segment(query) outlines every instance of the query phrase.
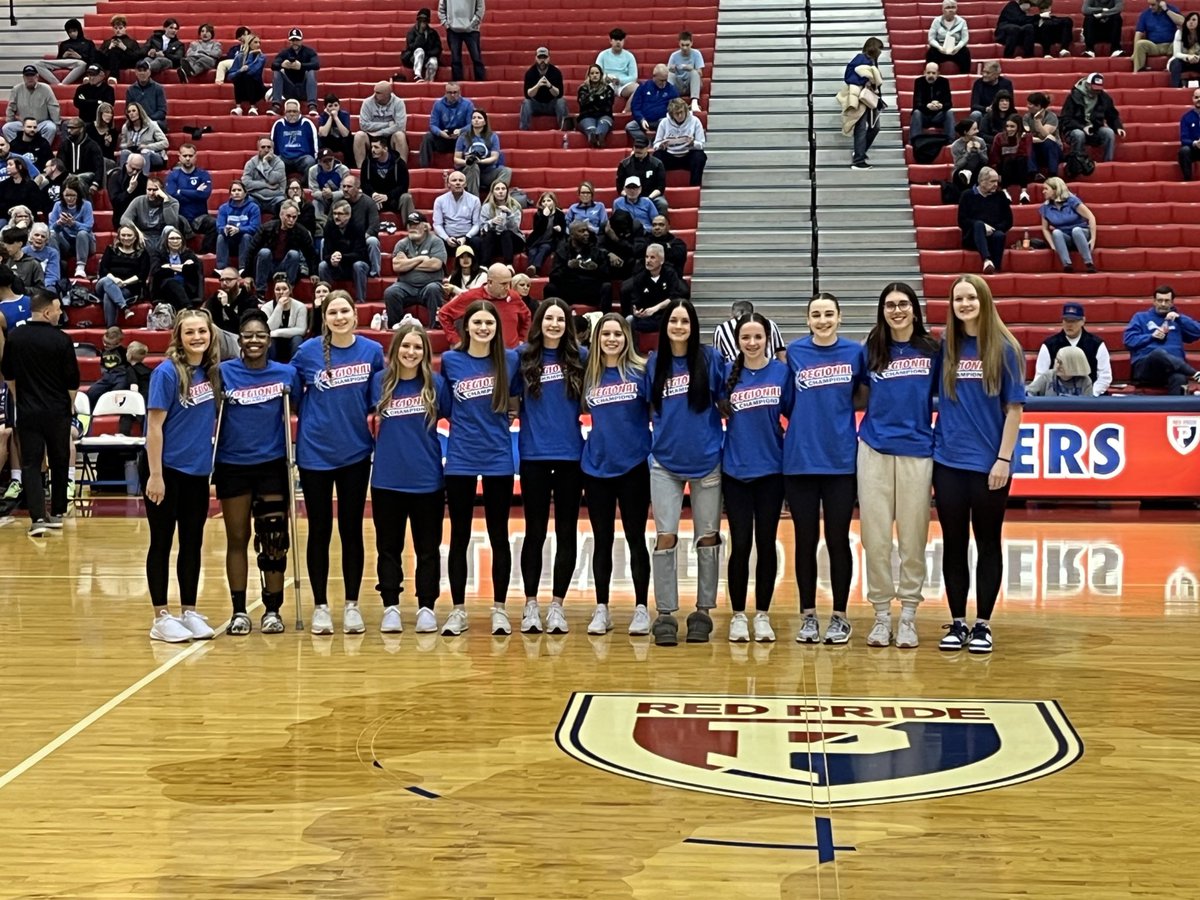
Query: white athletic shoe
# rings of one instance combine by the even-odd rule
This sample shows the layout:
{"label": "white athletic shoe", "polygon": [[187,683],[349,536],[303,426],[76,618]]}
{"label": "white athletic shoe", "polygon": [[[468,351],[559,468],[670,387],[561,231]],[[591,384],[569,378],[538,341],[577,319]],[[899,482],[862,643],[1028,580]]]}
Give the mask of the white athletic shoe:
{"label": "white athletic shoe", "polygon": [[747,643],[749,640],[749,625],[747,617],[744,612],[735,612],[732,616],[729,624],[728,637],[729,642],[734,643]]}
{"label": "white athletic shoe", "polygon": [[433,633],[437,631],[437,622],[434,610],[422,607],[418,609],[415,628],[416,633],[420,634]]}
{"label": "white athletic shoe", "polygon": [[192,610],[187,610],[182,615],[179,620],[195,640],[210,640],[215,636],[215,632],[208,624],[206,617]]}
{"label": "white athletic shoe", "polygon": [[546,631],[550,634],[565,634],[569,632],[569,628],[562,605],[558,604],[551,604],[546,619]]}
{"label": "white athletic shoe", "polygon": [[230,110],[230,114],[237,116],[240,116],[244,113],[240,105],[237,105]]}
{"label": "white athletic shoe", "polygon": [[345,634],[362,634],[365,630],[365,625],[360,611],[359,611],[357,603],[346,603],[343,614],[343,630]]}
{"label": "white athletic shoe", "polygon": [[603,635],[611,631],[613,627],[611,618],[607,604],[597,604],[596,608],[587,627],[587,633],[591,635]]}
{"label": "white athletic shoe", "polygon": [[647,606],[637,605],[628,629],[628,634],[634,636],[644,636],[649,634],[651,623]]}
{"label": "white athletic shoe", "polygon": [[511,634],[511,628],[508,615],[505,609],[497,607],[493,607],[491,611],[491,631],[493,635],[507,635]]}
{"label": "white athletic shoe", "polygon": [[844,616],[835,613],[831,618],[825,632],[824,643],[829,644],[840,645],[848,642],[852,633],[852,625]]}
{"label": "white athletic shoe", "polygon": [[796,637],[796,641],[800,643],[819,643],[820,639],[820,628],[819,621],[816,615],[805,615],[803,619],[801,627]]}
{"label": "white athletic shoe", "polygon": [[174,643],[190,642],[193,638],[192,632],[177,618],[164,611],[157,616],[150,632],[150,636],[152,640]]}
{"label": "white athletic shoe", "polygon": [[520,628],[522,633],[530,634],[541,633],[543,629],[539,605],[536,599],[526,600],[523,612]]}
{"label": "white athletic shoe", "polygon": [[877,616],[875,620],[872,628],[867,637],[867,645],[874,647],[887,647],[891,644],[892,633],[890,616]]}
{"label": "white athletic shoe", "polygon": [[469,627],[468,618],[465,607],[455,606],[443,625],[442,634],[449,636],[455,636],[460,635],[467,631]]}
{"label": "white athletic shoe", "polygon": [[317,635],[332,635],[334,631],[331,614],[327,605],[319,605],[314,607],[310,629],[312,634]]}
{"label": "white athletic shoe", "polygon": [[899,623],[895,643],[898,648],[916,648],[919,642],[914,619],[901,617]]}
{"label": "white athletic shoe", "polygon": [[389,606],[385,608],[381,621],[380,628],[381,633],[399,633],[403,632],[403,625],[401,612],[399,606]]}
{"label": "white athletic shoe", "polygon": [[753,619],[753,636],[755,641],[761,643],[773,643],[776,639],[775,633],[771,625],[768,613],[764,612],[758,612]]}

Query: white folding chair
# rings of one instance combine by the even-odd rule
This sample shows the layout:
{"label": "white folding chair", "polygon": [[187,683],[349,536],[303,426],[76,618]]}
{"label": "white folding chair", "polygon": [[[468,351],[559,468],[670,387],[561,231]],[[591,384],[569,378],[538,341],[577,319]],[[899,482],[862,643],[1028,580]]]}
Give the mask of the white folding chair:
{"label": "white folding chair", "polygon": [[[145,445],[144,424],[146,409],[144,398],[136,389],[109,391],[100,397],[91,412],[92,419],[88,433],[77,442],[82,471],[78,486],[101,484],[107,485],[125,483],[125,478],[118,481],[111,479],[98,479],[94,461],[90,455],[106,449],[138,449]],[[132,416],[138,421],[142,435],[122,435],[119,430],[120,420],[122,416]]]}

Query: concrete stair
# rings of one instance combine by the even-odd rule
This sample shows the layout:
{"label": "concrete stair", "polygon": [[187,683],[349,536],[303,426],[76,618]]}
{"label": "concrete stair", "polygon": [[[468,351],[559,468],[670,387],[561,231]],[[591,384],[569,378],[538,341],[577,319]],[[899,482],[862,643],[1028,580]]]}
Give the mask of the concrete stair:
{"label": "concrete stair", "polygon": [[[96,10],[96,4],[84,4],[59,0],[44,0],[36,4],[16,3],[17,27],[9,26],[7,19],[7,9],[0,6],[0,28],[4,28],[3,52],[0,56],[0,86],[6,99],[10,89],[20,82],[20,72],[25,65],[54,51],[59,43],[66,38],[62,25],[69,18],[80,18]],[[104,34],[87,34],[96,44],[106,36],[107,30]]]}

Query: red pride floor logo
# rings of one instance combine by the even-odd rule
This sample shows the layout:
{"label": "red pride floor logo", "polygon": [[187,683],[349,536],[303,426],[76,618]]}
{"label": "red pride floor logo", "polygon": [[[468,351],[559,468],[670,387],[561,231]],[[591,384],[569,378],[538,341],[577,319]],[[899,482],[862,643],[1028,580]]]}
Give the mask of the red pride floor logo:
{"label": "red pride floor logo", "polygon": [[679,788],[773,802],[820,806],[855,806],[939,797],[1009,786],[1059,772],[1080,758],[1084,747],[1057,702],[1048,700],[938,700],[903,698],[835,698],[820,700],[740,695],[667,695],[631,693],[574,693],[555,736],[561,749],[580,761],[615,774]]}

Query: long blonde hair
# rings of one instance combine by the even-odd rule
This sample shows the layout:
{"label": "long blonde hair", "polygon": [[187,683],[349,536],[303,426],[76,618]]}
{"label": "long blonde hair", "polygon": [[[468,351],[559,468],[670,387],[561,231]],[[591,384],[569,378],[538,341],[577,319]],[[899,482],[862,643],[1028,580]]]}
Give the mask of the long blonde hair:
{"label": "long blonde hair", "polygon": [[193,372],[192,367],[187,361],[185,350],[182,343],[182,330],[184,322],[193,318],[203,318],[209,330],[209,344],[203,356],[199,366],[212,386],[214,394],[214,402],[220,402],[220,385],[219,364],[220,360],[219,343],[216,339],[214,324],[208,311],[203,309],[184,309],[176,314],[170,338],[165,355],[174,367],[179,385],[180,402],[185,405],[189,398]]}
{"label": "long blonde hair", "polygon": [[[982,366],[984,392],[989,396],[998,396],[1003,382],[1006,347],[1011,349],[1023,361],[1023,351],[1018,341],[1001,320],[988,284],[979,275],[963,274],[955,280],[950,289],[950,306],[944,338],[942,395],[952,400],[957,400],[956,388],[962,341],[967,337],[964,326],[954,313],[954,290],[959,284],[969,283],[975,290],[980,305],[977,341],[979,358]],[[1023,381],[1024,373],[1012,373]]]}
{"label": "long blonde hair", "polygon": [[437,422],[437,399],[431,362],[432,354],[431,346],[426,330],[416,318],[405,317],[396,330],[388,351],[381,389],[381,395],[375,411],[381,414],[389,403],[400,379],[399,351],[404,337],[413,333],[417,334],[422,342],[423,356],[418,371],[418,376],[423,384],[420,393],[420,400],[426,411],[426,423],[431,426]]}
{"label": "long blonde hair", "polygon": [[604,359],[604,354],[598,344],[600,331],[607,322],[614,322],[618,324],[625,338],[625,345],[618,357],[617,368],[622,381],[627,381],[642,377],[645,373],[646,359],[639,355],[635,347],[632,332],[625,318],[618,313],[607,313],[598,320],[592,330],[591,346],[585,370],[583,391],[585,402],[588,391],[600,384],[607,366]]}

